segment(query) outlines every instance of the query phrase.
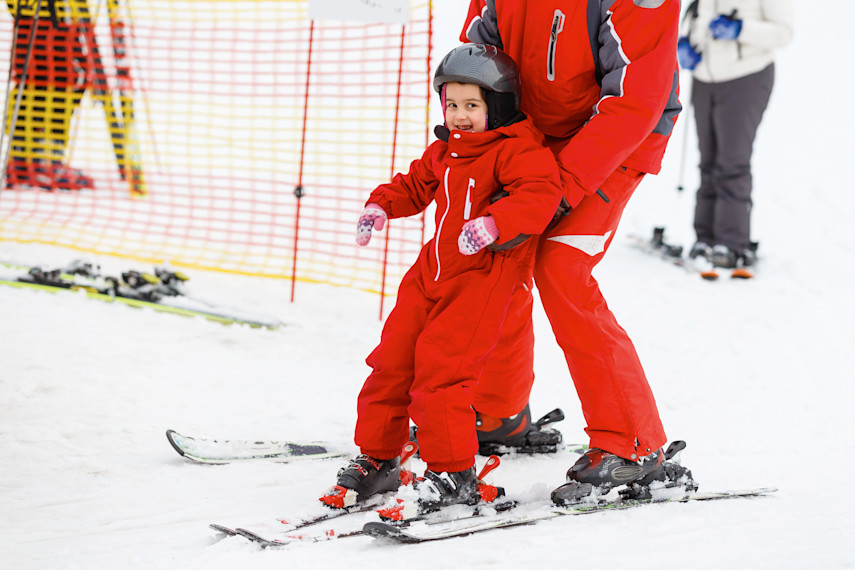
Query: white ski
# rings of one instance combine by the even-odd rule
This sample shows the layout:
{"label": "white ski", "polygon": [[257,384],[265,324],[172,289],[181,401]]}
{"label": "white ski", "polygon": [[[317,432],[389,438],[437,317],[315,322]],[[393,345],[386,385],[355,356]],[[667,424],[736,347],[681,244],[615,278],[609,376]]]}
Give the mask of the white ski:
{"label": "white ski", "polygon": [[168,441],[180,455],[193,462],[212,464],[225,464],[235,462],[253,460],[263,460],[277,462],[287,462],[333,458],[347,456],[349,452],[339,449],[334,449],[327,444],[319,442],[299,443],[290,442],[210,439],[183,435],[169,428],[166,433]]}

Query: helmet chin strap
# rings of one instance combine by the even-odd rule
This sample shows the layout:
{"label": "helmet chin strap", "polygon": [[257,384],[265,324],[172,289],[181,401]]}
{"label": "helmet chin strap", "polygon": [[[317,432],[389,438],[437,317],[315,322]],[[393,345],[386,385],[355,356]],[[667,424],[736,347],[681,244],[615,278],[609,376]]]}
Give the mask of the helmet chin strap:
{"label": "helmet chin strap", "polygon": [[449,128],[447,124],[445,116],[446,116],[446,90],[447,84],[443,84],[441,87],[440,94],[441,104],[443,119],[443,124],[447,129]]}

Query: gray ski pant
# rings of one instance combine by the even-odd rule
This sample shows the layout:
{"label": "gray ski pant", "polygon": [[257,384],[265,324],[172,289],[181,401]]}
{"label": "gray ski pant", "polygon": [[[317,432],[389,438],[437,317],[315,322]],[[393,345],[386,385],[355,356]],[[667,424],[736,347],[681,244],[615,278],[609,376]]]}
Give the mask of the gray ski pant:
{"label": "gray ski pant", "polygon": [[742,78],[720,83],[707,83],[693,79],[691,100],[693,105],[700,152],[700,186],[697,192],[694,226],[698,240],[711,245],[724,244],[740,253],[750,244],[750,219],[752,204],[751,194],[752,188],[751,158],[755,136],[770,97],[774,81],[774,63],[759,72]]}

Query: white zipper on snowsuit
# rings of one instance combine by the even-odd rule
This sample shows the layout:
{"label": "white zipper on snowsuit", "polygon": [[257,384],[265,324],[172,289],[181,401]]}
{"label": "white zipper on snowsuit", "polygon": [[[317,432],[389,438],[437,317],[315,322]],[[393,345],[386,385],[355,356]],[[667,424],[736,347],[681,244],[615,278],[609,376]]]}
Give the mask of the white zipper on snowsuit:
{"label": "white zipper on snowsuit", "polygon": [[471,178],[469,180],[465,201],[464,216],[464,221],[468,221],[470,219],[472,203],[471,200],[471,191],[475,185],[475,180]]}
{"label": "white zipper on snowsuit", "polygon": [[439,245],[441,232],[446,218],[450,210],[450,198],[448,186],[448,180],[450,171],[450,167],[447,167],[444,177],[444,188],[446,199],[446,209],[441,218],[436,231],[434,249],[435,247],[435,256],[437,264],[437,272],[434,281],[438,281],[441,271],[441,265],[439,253]]}
{"label": "white zipper on snowsuit", "polygon": [[550,37],[547,58],[547,79],[550,81],[554,81],[555,77],[555,56],[558,34],[562,32],[565,18],[565,16],[560,9],[556,9],[554,13],[554,18],[550,33]]}

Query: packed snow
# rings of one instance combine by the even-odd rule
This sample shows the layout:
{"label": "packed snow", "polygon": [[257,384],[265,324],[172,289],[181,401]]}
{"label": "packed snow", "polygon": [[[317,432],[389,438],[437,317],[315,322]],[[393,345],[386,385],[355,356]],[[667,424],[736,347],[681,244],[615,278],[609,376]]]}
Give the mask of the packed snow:
{"label": "packed snow", "polygon": [[[298,283],[293,304],[288,282],[191,271],[190,292],[280,318],[286,325],[276,330],[231,326],[90,300],[84,296],[0,287],[0,566],[7,568],[201,568],[472,568],[589,567],[595,563],[637,568],[854,568],[855,501],[846,476],[855,471],[852,418],[855,308],[851,293],[855,251],[850,234],[855,201],[845,166],[855,145],[849,99],[854,78],[829,56],[827,37],[844,37],[855,8],[839,3],[833,18],[801,1],[795,41],[779,54],[776,87],[756,144],[754,237],[761,242],[758,275],[755,280],[709,282],[632,248],[627,234],[648,235],[654,225],[665,225],[671,241],[690,245],[697,155],[687,112],[674,133],[662,175],[647,178],[630,204],[615,242],[596,274],[610,305],[636,344],[654,390],[669,437],[689,442],[682,459],[705,491],[777,485],[777,494],[755,499],[659,505],[557,520],[417,546],[394,545],[362,536],[266,551],[240,538],[222,538],[207,526],[212,522],[274,531],[278,520],[318,511],[317,498],[333,481],[344,459],[285,464],[261,462],[215,466],[192,465],[177,455],[163,435],[167,428],[202,437],[332,442],[351,449],[356,396],[368,371],[364,359],[379,340],[378,297],[348,289]],[[560,406],[568,417],[558,425],[568,442],[585,442],[584,423],[570,378],[541,309],[536,310],[536,381],[530,404],[536,416]],[[507,457],[491,479],[515,498],[544,502],[577,456]],[[62,265],[81,254],[52,247],[0,242],[0,260]],[[438,58],[454,45],[463,9],[445,0],[436,3]],[[95,260],[108,272],[141,264],[109,258]],[[683,149],[687,152],[682,194],[678,193]]]}

